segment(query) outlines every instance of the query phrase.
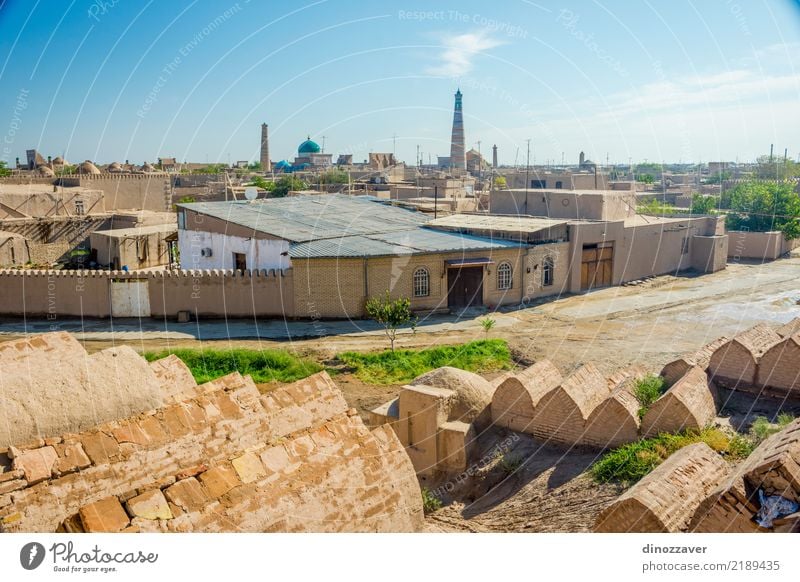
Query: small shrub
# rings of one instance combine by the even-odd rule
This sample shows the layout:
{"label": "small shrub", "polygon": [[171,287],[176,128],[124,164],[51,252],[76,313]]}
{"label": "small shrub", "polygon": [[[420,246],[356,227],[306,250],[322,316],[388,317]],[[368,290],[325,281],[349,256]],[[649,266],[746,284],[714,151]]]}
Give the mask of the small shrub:
{"label": "small shrub", "polygon": [[652,405],[666,390],[666,386],[664,378],[656,375],[650,374],[641,379],[637,380],[634,387],[634,394],[640,404],[639,415],[640,419],[643,418],[647,411]]}
{"label": "small shrub", "polygon": [[496,320],[488,316],[479,320],[484,332],[487,337],[490,332],[494,327],[496,323]]}
{"label": "small shrub", "polygon": [[505,474],[510,475],[514,473],[522,467],[523,463],[522,459],[514,455],[507,454],[503,454],[500,459],[498,466]]}
{"label": "small shrub", "polygon": [[440,509],[443,505],[441,500],[427,488],[425,486],[421,489],[423,505],[423,510],[426,515],[434,512]]}

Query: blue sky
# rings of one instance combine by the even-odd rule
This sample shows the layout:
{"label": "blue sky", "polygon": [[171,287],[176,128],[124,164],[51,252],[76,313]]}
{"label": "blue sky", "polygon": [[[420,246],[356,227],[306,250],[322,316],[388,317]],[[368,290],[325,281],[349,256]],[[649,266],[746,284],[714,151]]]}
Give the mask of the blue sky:
{"label": "blue sky", "polygon": [[272,160],[290,158],[308,134],[333,154],[352,153],[357,161],[371,151],[395,151],[400,158],[412,163],[418,145],[424,158],[448,154],[453,95],[459,85],[463,93],[467,144],[488,154],[496,142],[502,163],[524,163],[527,138],[532,142],[532,163],[576,161],[580,149],[597,162],[670,161],[746,160],[768,151],[770,142],[796,159],[800,153],[800,6],[796,0],[614,0],[574,2],[506,0],[502,2],[444,1],[373,2],[346,0],[256,1],[0,0],[0,158],[10,163],[32,146],[49,155],[65,155],[71,161],[151,161],[162,155],[198,162],[257,159],[261,121],[270,124]]}

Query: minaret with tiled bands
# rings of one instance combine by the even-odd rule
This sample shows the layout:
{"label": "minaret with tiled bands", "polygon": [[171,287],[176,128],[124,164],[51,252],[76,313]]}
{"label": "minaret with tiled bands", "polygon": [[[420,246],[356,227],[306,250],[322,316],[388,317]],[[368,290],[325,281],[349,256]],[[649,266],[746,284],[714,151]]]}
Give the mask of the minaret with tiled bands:
{"label": "minaret with tiled bands", "polygon": [[462,104],[462,94],[459,88],[455,95],[455,101],[451,141],[450,160],[450,166],[459,169],[466,169],[465,145]]}
{"label": "minaret with tiled bands", "polygon": [[269,172],[272,170],[269,152],[268,131],[268,126],[266,123],[262,123],[261,130],[261,140],[260,159],[262,171]]}

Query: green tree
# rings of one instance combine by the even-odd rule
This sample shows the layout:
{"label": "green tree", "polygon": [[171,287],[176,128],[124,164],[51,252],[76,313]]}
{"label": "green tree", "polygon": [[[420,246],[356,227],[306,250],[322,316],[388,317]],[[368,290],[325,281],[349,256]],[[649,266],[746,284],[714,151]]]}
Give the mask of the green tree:
{"label": "green tree", "polygon": [[658,215],[668,215],[677,213],[678,209],[675,207],[659,200],[654,199],[647,202],[637,205],[637,213],[641,214]]}
{"label": "green tree", "polygon": [[743,230],[759,232],[781,230],[788,241],[800,237],[800,198],[794,190],[794,185],[789,182],[757,182],[751,181],[740,184],[722,194],[721,206],[730,210],[726,218],[726,227],[730,230]]}
{"label": "green tree", "polygon": [[653,184],[655,181],[655,177],[651,174],[642,174],[638,176],[637,181],[647,184]]}
{"label": "green tree", "polygon": [[4,161],[0,161],[0,177],[3,177],[11,175],[11,170],[7,168],[7,163]]}
{"label": "green tree", "polygon": [[706,184],[719,184],[725,181],[730,179],[732,175],[730,171],[722,171],[722,172],[711,174],[705,181]]}
{"label": "green tree", "polygon": [[503,176],[496,176],[494,180],[494,184],[496,188],[503,189],[507,188],[507,181],[505,177]]}
{"label": "green tree", "polygon": [[692,197],[691,214],[701,214],[705,215],[714,213],[717,207],[717,200],[715,197],[702,195],[698,193],[694,193]]}
{"label": "green tree", "polygon": [[383,326],[386,335],[390,343],[390,349],[394,353],[394,346],[398,330],[405,325],[413,322],[414,318],[410,308],[410,300],[406,298],[391,299],[389,292],[387,290],[384,296],[378,296],[370,298],[366,304],[366,310],[368,317],[374,320]]}
{"label": "green tree", "polygon": [[196,169],[191,172],[197,174],[217,174],[221,173],[225,166],[224,164],[210,164],[200,168]]}
{"label": "green tree", "polygon": [[290,176],[284,176],[277,180],[272,191],[272,197],[286,197],[290,191],[296,191],[308,189],[308,186],[305,182],[294,176],[288,175]]}
{"label": "green tree", "polygon": [[773,157],[771,160],[769,155],[764,155],[757,158],[756,177],[760,179],[779,180],[783,180],[800,177],[800,164],[790,159],[785,160],[781,157]]}
{"label": "green tree", "polygon": [[247,165],[247,169],[253,171],[263,171],[263,167],[260,161],[256,161]]}
{"label": "green tree", "polygon": [[254,176],[247,185],[256,187],[270,192],[274,190],[276,186],[274,182],[266,180],[263,176]]}
{"label": "green tree", "polygon": [[320,175],[319,180],[319,184],[345,184],[349,183],[349,177],[346,171],[335,169],[324,172]]}

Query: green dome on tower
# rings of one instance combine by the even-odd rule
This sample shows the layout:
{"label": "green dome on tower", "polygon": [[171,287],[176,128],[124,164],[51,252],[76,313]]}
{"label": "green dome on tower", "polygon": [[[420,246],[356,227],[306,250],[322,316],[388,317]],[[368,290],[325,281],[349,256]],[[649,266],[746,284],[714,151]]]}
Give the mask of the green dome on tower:
{"label": "green dome on tower", "polygon": [[310,139],[310,135],[307,140],[301,143],[298,148],[298,153],[303,154],[320,153],[321,149],[317,143]]}

